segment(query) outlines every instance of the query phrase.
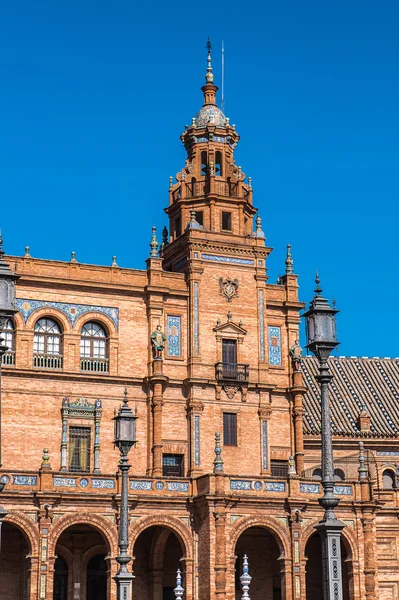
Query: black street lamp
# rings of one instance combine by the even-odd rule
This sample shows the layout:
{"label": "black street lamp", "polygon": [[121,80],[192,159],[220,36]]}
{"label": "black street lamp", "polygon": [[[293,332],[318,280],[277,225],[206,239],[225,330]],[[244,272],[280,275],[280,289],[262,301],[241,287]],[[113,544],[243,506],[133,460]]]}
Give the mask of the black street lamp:
{"label": "black street lamp", "polygon": [[127,456],[132,446],[136,444],[136,423],[137,415],[133,413],[128,404],[128,400],[127,389],[125,389],[123,404],[120,408],[118,414],[114,417],[115,427],[115,438],[114,443],[119,449],[121,456],[119,466],[122,476],[122,483],[120,513],[118,543],[120,554],[116,559],[119,564],[119,569],[114,579],[117,585],[117,600],[130,600],[131,594],[131,584],[134,577],[127,567],[132,558],[126,553],[129,545],[128,532],[129,523],[128,506],[128,472],[131,466],[128,462]]}
{"label": "black street lamp", "polygon": [[320,505],[326,510],[322,520],[316,527],[321,537],[322,543],[323,585],[323,600],[342,600],[342,580],[340,539],[342,530],[345,526],[343,522],[338,520],[334,513],[334,508],[338,505],[339,501],[334,492],[334,472],[330,408],[328,392],[328,386],[333,377],[329,372],[328,359],[331,353],[339,344],[336,333],[336,325],[335,316],[339,311],[329,305],[329,301],[321,295],[320,281],[317,273],[315,295],[310,304],[309,310],[303,315],[306,321],[307,348],[315,355],[319,362],[319,373],[316,377],[321,386],[321,426],[322,448],[322,475],[323,497],[319,499]]}

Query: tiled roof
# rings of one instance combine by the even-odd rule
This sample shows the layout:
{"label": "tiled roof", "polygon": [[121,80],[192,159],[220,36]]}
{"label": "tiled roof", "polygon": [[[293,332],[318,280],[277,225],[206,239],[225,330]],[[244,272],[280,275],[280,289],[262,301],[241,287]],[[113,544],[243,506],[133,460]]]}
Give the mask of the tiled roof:
{"label": "tiled roof", "polygon": [[[329,360],[330,371],[335,376],[329,386],[333,435],[351,437],[372,437],[399,438],[399,358],[375,358],[339,357],[332,356]],[[320,387],[315,377],[318,372],[318,361],[313,357],[302,357],[301,364],[304,383],[308,389],[304,398],[305,415],[304,420],[304,433],[308,435],[320,435]],[[358,419],[363,407],[371,418],[370,432],[360,432]]]}

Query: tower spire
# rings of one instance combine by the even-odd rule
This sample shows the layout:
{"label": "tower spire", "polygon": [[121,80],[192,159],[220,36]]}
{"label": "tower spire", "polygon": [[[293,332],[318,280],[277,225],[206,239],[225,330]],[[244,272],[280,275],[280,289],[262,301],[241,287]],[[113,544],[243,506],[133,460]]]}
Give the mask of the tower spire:
{"label": "tower spire", "polygon": [[207,61],[207,66],[206,83],[213,83],[214,77],[211,61],[211,54],[212,46],[209,36],[206,44],[206,48],[208,52]]}
{"label": "tower spire", "polygon": [[204,105],[208,105],[211,104],[216,105],[216,94],[218,87],[214,83],[214,76],[212,66],[212,61],[211,52],[212,46],[209,36],[206,44],[207,54],[207,70],[205,78],[207,83],[201,88],[204,94]]}

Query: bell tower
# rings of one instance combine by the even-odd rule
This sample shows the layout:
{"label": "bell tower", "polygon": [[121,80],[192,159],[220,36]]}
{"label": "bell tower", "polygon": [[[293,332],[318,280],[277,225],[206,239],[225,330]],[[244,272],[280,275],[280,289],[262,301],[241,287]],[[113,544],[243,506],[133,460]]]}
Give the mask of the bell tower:
{"label": "bell tower", "polygon": [[170,178],[169,205],[165,210],[169,217],[170,234],[169,241],[174,245],[188,228],[197,228],[209,232],[224,234],[228,236],[251,236],[253,228],[253,218],[256,211],[252,204],[252,194],[251,179],[246,180],[245,175],[235,161],[234,152],[240,137],[235,128],[217,105],[216,96],[218,89],[214,82],[211,59],[211,45],[208,39],[207,48],[208,54],[207,61],[206,84],[201,88],[204,96],[204,104],[192,121],[191,125],[187,126],[181,138],[187,152],[186,164],[176,176],[176,183]]}

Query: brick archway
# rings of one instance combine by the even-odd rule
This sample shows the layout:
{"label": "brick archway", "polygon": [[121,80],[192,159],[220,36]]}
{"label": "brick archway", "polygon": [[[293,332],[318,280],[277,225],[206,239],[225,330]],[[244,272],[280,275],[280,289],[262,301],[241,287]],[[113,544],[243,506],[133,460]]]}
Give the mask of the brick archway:
{"label": "brick archway", "polygon": [[106,519],[99,515],[91,515],[87,513],[81,513],[77,514],[68,514],[61,516],[50,529],[49,549],[48,550],[50,557],[54,556],[56,544],[60,536],[65,530],[74,525],[87,525],[96,529],[103,537],[108,551],[111,557],[115,557],[118,553],[117,539],[118,539],[116,527]]}
{"label": "brick archway", "polygon": [[193,551],[192,546],[193,545],[191,531],[186,525],[176,517],[160,516],[149,516],[134,522],[130,527],[129,533],[130,545],[130,551],[133,555],[135,542],[141,533],[146,529],[152,526],[166,527],[176,534],[179,539],[186,553],[185,560],[192,560]]}
{"label": "brick archway", "polygon": [[291,557],[290,539],[282,524],[275,518],[268,516],[250,516],[240,518],[232,527],[230,531],[230,544],[231,554],[234,554],[236,545],[240,536],[248,529],[254,527],[264,528],[270,531],[274,537],[280,550],[280,558],[290,559]]}
{"label": "brick archway", "polygon": [[9,523],[18,527],[25,535],[28,541],[30,548],[30,552],[33,557],[37,557],[39,553],[39,531],[36,525],[25,514],[14,511],[8,513],[3,521]]}

